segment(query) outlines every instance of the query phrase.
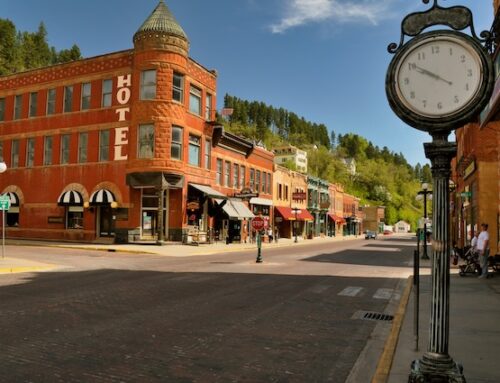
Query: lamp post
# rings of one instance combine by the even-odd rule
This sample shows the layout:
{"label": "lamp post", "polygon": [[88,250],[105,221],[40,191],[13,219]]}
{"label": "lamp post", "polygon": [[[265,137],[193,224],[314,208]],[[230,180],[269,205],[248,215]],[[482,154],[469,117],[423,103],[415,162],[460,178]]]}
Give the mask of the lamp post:
{"label": "lamp post", "polygon": [[423,254],[421,258],[425,260],[426,260],[430,259],[427,253],[427,218],[428,220],[427,213],[427,196],[428,194],[431,200],[432,198],[432,191],[428,190],[428,184],[426,183],[422,183],[422,190],[418,192],[418,193],[417,197],[421,197],[421,199],[423,195],[424,211],[424,233]]}
{"label": "lamp post", "polygon": [[[5,209],[2,209],[2,259],[4,258],[5,254]],[[5,162],[0,162],[0,173],[4,173],[7,169]]]}
{"label": "lamp post", "polygon": [[295,215],[294,230],[295,237],[294,242],[297,243],[298,241],[297,228],[298,224],[297,215],[302,211],[298,208],[293,208],[292,211],[293,211]]}

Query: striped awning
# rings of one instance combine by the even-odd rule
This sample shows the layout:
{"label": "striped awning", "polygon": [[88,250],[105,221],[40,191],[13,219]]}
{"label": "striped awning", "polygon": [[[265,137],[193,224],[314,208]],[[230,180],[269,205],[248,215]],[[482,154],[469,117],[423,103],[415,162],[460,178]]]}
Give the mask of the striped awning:
{"label": "striped awning", "polygon": [[8,193],[3,193],[2,196],[8,196],[10,200],[10,205],[13,206],[19,206],[19,199],[18,195],[14,192],[6,192]]}
{"label": "striped awning", "polygon": [[62,193],[61,194],[58,199],[57,203],[61,206],[83,206],[83,198],[80,192],[73,190],[69,190]]}
{"label": "striped awning", "polygon": [[110,191],[106,189],[99,189],[91,194],[89,202],[90,205],[102,205],[111,204],[112,202],[116,202],[116,200],[114,194]]}

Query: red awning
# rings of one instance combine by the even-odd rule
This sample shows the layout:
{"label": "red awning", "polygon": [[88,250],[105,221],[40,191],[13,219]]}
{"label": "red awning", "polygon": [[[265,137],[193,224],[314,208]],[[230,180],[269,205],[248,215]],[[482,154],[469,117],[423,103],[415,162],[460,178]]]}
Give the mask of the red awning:
{"label": "red awning", "polygon": [[334,222],[344,224],[342,223],[346,223],[345,219],[342,217],[336,216],[336,215],[332,213],[328,213],[328,215]]}
{"label": "red awning", "polygon": [[295,220],[297,216],[297,221],[312,221],[314,220],[312,215],[311,215],[307,209],[300,209],[300,214],[299,212],[296,216],[293,210],[289,207],[275,206],[275,208],[279,215],[280,215],[286,220]]}

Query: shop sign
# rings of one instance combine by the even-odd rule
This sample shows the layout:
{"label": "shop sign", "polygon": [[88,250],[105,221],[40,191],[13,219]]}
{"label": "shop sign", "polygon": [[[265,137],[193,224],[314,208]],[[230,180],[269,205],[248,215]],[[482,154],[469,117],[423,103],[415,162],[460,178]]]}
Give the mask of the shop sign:
{"label": "shop sign", "polygon": [[464,173],[463,178],[465,179],[470,176],[474,172],[476,168],[475,167],[475,161],[472,161],[467,167],[464,171]]}
{"label": "shop sign", "polygon": [[259,193],[257,193],[253,192],[250,188],[243,188],[239,193],[235,193],[234,196],[235,198],[248,199],[252,198],[260,196],[259,195]]}
{"label": "shop sign", "polygon": [[[118,122],[126,121],[126,113],[130,113],[130,107],[124,106],[130,101],[131,93],[130,87],[132,86],[131,74],[118,76],[117,81],[116,99],[121,106],[114,111],[118,116]],[[115,141],[114,160],[127,160],[128,155],[123,153],[123,149],[128,143],[128,134],[129,126],[125,127],[119,127],[115,128]]]}
{"label": "shop sign", "polygon": [[275,216],[275,222],[280,223],[278,222],[282,222],[283,218],[282,220],[282,217],[277,216],[276,218]]}
{"label": "shop sign", "polygon": [[328,201],[324,201],[326,202],[321,202],[320,205],[320,209],[328,209],[330,206],[330,202]]}
{"label": "shop sign", "polygon": [[64,221],[64,217],[60,216],[49,216],[48,219],[48,223],[51,224],[62,224]]}
{"label": "shop sign", "polygon": [[200,205],[198,201],[192,201],[187,203],[187,209],[190,210],[198,210],[200,207]]}
{"label": "shop sign", "polygon": [[292,195],[292,200],[297,201],[299,201],[306,200],[306,196],[307,197],[305,192],[293,192]]}

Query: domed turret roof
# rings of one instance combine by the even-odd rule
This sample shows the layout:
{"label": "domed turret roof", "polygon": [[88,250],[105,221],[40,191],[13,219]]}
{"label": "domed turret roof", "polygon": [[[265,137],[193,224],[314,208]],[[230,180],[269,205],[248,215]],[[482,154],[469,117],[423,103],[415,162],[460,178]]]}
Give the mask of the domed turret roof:
{"label": "domed turret roof", "polygon": [[157,6],[151,14],[137,31],[134,36],[134,40],[137,35],[142,32],[154,32],[165,33],[170,35],[174,35],[182,38],[188,40],[187,36],[182,28],[175,19],[173,15],[170,11],[166,5],[163,0],[161,0]]}

